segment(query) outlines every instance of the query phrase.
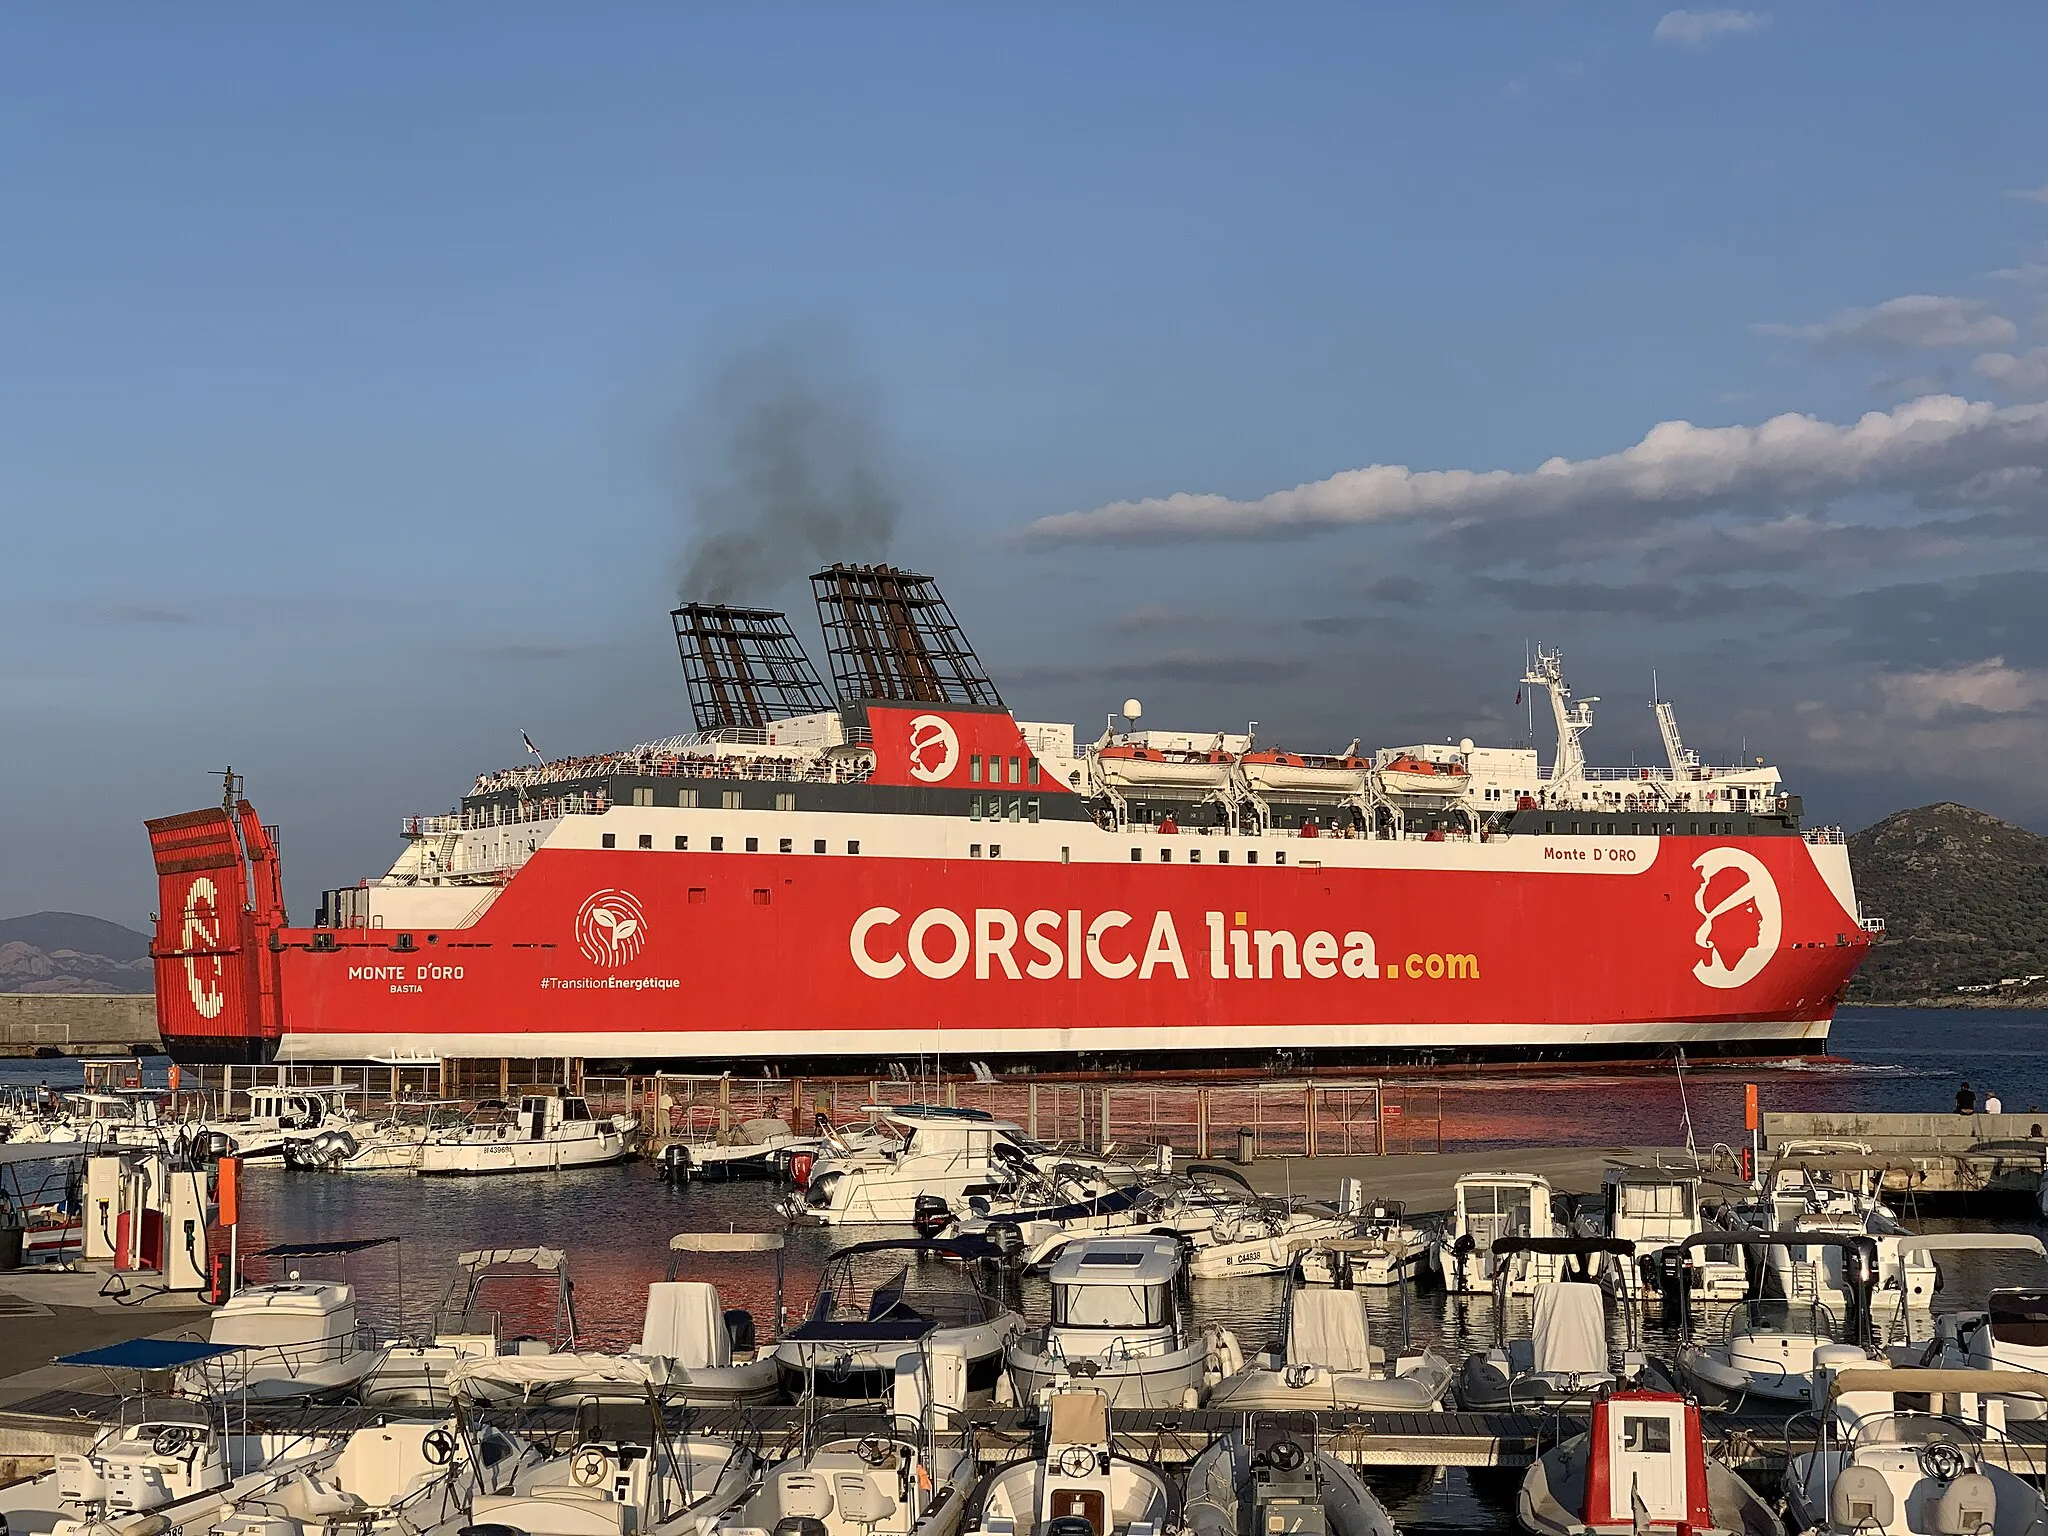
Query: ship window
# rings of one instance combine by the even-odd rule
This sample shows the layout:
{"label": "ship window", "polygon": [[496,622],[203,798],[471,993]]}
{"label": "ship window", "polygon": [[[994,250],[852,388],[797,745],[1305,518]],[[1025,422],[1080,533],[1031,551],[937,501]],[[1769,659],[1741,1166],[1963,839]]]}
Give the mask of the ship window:
{"label": "ship window", "polygon": [[676,803],[679,808],[697,808],[700,803],[700,791],[692,788],[678,790]]}
{"label": "ship window", "polygon": [[687,851],[688,847],[688,839],[687,835],[677,835],[674,839],[674,847],[675,851]]}
{"label": "ship window", "polygon": [[1142,849],[1135,847],[1130,849],[1130,858],[1132,862],[1141,862],[1143,856]]}
{"label": "ship window", "polygon": [[971,754],[970,759],[970,781],[976,783],[981,782],[982,772],[982,759],[980,754]]}
{"label": "ship window", "polygon": [[775,810],[780,811],[794,811],[796,807],[796,795],[792,792],[776,793],[775,800]]}
{"label": "ship window", "polygon": [[1036,788],[1040,782],[1040,763],[1034,756],[1027,761],[1026,768],[1026,784]]}
{"label": "ship window", "polygon": [[771,901],[771,890],[764,888],[754,888],[752,892],[752,903],[758,906],[768,906]]}
{"label": "ship window", "polygon": [[993,843],[989,845],[988,856],[992,859],[1001,857],[1001,845]]}
{"label": "ship window", "polygon": [[1671,1425],[1669,1420],[1660,1416],[1625,1416],[1623,1420],[1623,1447],[1626,1452],[1667,1455],[1671,1452]]}
{"label": "ship window", "polygon": [[616,847],[616,835],[608,832],[601,835],[601,844],[604,849],[612,849]]}
{"label": "ship window", "polygon": [[789,838],[781,838],[779,841],[779,852],[785,854],[793,853],[793,839]]}
{"label": "ship window", "polygon": [[814,840],[813,847],[814,854],[823,854],[827,852],[827,841],[823,838]]}
{"label": "ship window", "polygon": [[1219,849],[1217,853],[1217,862],[1220,864],[1229,864],[1230,855],[1228,849]]}
{"label": "ship window", "polygon": [[635,788],[632,792],[632,803],[636,806],[642,806],[651,807],[654,803],[653,797],[654,791],[650,786],[643,788]]}
{"label": "ship window", "polygon": [[1275,865],[1285,865],[1287,861],[1287,855],[1285,851],[1275,851],[1274,860]]}
{"label": "ship window", "polygon": [[981,857],[982,845],[978,843],[970,844],[970,858],[977,858]]}
{"label": "ship window", "polygon": [[715,835],[710,838],[710,851],[724,851],[724,846],[725,840],[723,836]]}
{"label": "ship window", "polygon": [[1022,800],[1017,798],[1012,798],[1008,803],[1008,820],[1014,823],[1020,821],[1022,817]]}
{"label": "ship window", "polygon": [[724,791],[722,797],[722,805],[725,810],[738,810],[742,808],[742,796],[740,791]]}
{"label": "ship window", "polygon": [[1036,824],[1040,819],[1040,801],[1034,797],[1025,801],[1025,821]]}
{"label": "ship window", "polygon": [[1192,864],[1200,862],[1201,854],[1199,849],[1190,849],[1188,857],[1188,862]]}
{"label": "ship window", "polygon": [[969,802],[970,820],[981,820],[982,804],[980,795],[972,795]]}
{"label": "ship window", "polygon": [[1062,846],[1061,851],[1061,862],[1065,864],[1070,862],[1070,848],[1067,846]]}
{"label": "ship window", "polygon": [[860,852],[860,842],[857,840],[848,840],[846,847],[847,855],[858,855]]}
{"label": "ship window", "polygon": [[1256,865],[1258,862],[1258,851],[1254,849],[1246,852],[1246,863],[1250,865]]}
{"label": "ship window", "polygon": [[1171,860],[1171,849],[1167,847],[1161,847],[1159,851],[1159,861],[1163,863],[1169,863]]}
{"label": "ship window", "polygon": [[1008,782],[1013,785],[1021,782],[1021,759],[1015,755],[1008,758]]}
{"label": "ship window", "polygon": [[746,852],[753,853],[759,851],[759,841],[758,837],[750,836],[744,840],[744,848]]}
{"label": "ship window", "polygon": [[1557,824],[1555,820],[1547,818],[1545,822],[1545,830],[1546,834],[1555,834],[1557,830]]}
{"label": "ship window", "polygon": [[697,887],[688,889],[688,901],[692,904],[702,904],[706,902],[707,896],[706,888]]}
{"label": "ship window", "polygon": [[653,836],[650,834],[640,834],[638,837],[638,847],[643,850],[651,850],[653,846]]}

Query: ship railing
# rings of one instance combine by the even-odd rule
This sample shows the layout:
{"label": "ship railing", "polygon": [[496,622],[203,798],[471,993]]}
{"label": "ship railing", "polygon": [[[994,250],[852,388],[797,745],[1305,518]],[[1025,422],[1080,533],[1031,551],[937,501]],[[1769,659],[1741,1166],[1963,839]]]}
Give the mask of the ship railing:
{"label": "ship railing", "polygon": [[1700,783],[1717,779],[1753,775],[1763,770],[1755,765],[1704,765],[1688,769],[1684,775],[1675,779],[1669,767],[1653,767],[1613,768],[1585,767],[1580,770],[1579,777],[1596,782]]}
{"label": "ship railing", "polygon": [[1846,835],[1840,826],[1825,826],[1804,829],[1801,834],[1807,843],[1815,845],[1838,845],[1846,843]]}
{"label": "ship railing", "polygon": [[1867,933],[1876,934],[1883,934],[1887,931],[1885,918],[1880,917],[1859,917],[1858,922],[1860,928]]}
{"label": "ship railing", "polygon": [[407,838],[443,835],[463,830],[465,826],[465,817],[461,815],[428,815],[407,817],[402,820],[402,835]]}

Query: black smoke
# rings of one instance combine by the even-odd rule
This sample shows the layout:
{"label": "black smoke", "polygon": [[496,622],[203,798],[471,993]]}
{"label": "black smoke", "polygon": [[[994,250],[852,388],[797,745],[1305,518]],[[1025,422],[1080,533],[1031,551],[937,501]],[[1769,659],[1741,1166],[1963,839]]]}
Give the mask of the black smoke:
{"label": "black smoke", "polygon": [[897,460],[881,418],[877,387],[861,368],[848,341],[827,327],[810,327],[785,333],[729,356],[713,371],[680,422],[682,497],[691,528],[677,591],[683,601],[758,603],[824,562],[876,559],[887,553],[902,507]]}

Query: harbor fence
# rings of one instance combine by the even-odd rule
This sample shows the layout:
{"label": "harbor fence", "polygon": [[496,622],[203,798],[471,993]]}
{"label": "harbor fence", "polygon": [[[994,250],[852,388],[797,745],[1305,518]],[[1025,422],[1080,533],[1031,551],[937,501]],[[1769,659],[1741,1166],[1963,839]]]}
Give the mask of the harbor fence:
{"label": "harbor fence", "polygon": [[394,1103],[442,1100],[474,1107],[515,1100],[526,1091],[578,1092],[596,1114],[631,1114],[640,1120],[654,1151],[669,1140],[709,1141],[759,1119],[779,1119],[803,1131],[822,1113],[835,1125],[857,1124],[874,1106],[922,1103],[975,1111],[1017,1124],[1036,1140],[1094,1151],[1171,1147],[1176,1155],[1195,1158],[1350,1156],[1443,1151],[1447,1143],[1445,1085],[1371,1080],[1266,1079],[1192,1083],[1152,1082],[1081,1083],[959,1078],[742,1078],[661,1072],[618,1076],[587,1074],[573,1061],[492,1061],[355,1065],[307,1064],[186,1068],[181,1075],[181,1118],[246,1114],[250,1089],[286,1086],[323,1091],[361,1116],[387,1115]]}

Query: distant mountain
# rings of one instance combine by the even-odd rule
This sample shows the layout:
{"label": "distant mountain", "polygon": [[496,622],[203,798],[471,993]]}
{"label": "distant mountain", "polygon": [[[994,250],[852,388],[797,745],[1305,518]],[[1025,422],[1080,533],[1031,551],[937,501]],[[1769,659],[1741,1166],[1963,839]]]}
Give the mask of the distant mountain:
{"label": "distant mountain", "polygon": [[2048,976],[2048,839],[1969,807],[1947,802],[1899,812],[1849,838],[1850,859],[1863,912],[1886,919],[1887,932],[1850,985],[1849,1001],[1948,1003],[1986,1001],[2048,1005],[2048,981],[2001,987],[2000,982]]}
{"label": "distant mountain", "polygon": [[47,911],[0,921],[0,993],[46,993],[139,994],[153,992],[152,965],[148,957],[149,936],[110,921],[81,914]]}

